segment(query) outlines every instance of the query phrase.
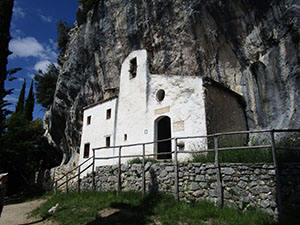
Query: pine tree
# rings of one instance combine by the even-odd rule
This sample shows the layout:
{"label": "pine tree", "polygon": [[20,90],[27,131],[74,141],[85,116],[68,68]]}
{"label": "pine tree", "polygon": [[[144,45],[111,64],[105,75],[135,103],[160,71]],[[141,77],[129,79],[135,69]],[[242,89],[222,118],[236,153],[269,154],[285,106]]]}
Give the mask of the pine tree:
{"label": "pine tree", "polygon": [[24,108],[24,113],[25,119],[29,120],[27,121],[32,121],[33,117],[32,115],[33,113],[34,107],[34,103],[35,99],[34,101],[33,85],[33,80],[32,80],[30,88],[27,99],[26,100]]}
{"label": "pine tree", "polygon": [[53,63],[49,64],[46,72],[39,71],[39,73],[35,75],[34,80],[35,78],[36,96],[37,103],[41,104],[44,108],[48,108],[53,102],[58,76],[59,71]]}
{"label": "pine tree", "polygon": [[23,111],[24,106],[25,92],[26,81],[24,78],[24,82],[20,93],[19,96],[17,104],[16,103],[15,113],[18,113]]}

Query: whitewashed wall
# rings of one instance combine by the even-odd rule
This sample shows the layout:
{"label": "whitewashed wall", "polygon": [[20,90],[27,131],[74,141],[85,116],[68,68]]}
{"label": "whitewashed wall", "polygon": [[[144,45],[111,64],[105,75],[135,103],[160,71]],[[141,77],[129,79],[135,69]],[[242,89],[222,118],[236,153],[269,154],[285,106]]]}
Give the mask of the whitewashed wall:
{"label": "whitewashed wall", "polygon": [[[80,164],[87,159],[83,158],[84,154],[84,147],[86,143],[90,143],[90,152],[89,156],[93,155],[92,149],[98,147],[102,147],[106,145],[106,137],[110,135],[111,145],[114,145],[115,128],[115,123],[116,105],[117,99],[115,98],[110,100],[94,106],[89,107],[84,110],[83,121],[82,133],[80,151],[80,155],[79,162]],[[101,150],[101,156],[105,157],[106,156],[110,156],[115,153],[111,148],[107,150]],[[111,119],[106,119],[106,110],[111,108]],[[108,165],[114,162],[112,160],[105,163],[102,161],[96,161],[100,165]],[[88,126],[87,121],[88,116],[91,116],[91,122]],[[100,156],[100,151],[98,151],[96,156]],[[85,167],[80,168],[83,170]],[[86,174],[84,172],[83,176]]]}
{"label": "whitewashed wall", "polygon": [[[146,142],[151,142],[155,141],[155,122],[159,117],[168,116],[171,120],[171,136],[176,137],[202,135],[206,135],[206,125],[204,99],[204,94],[202,82],[202,78],[198,77],[167,75],[153,75],[148,72],[147,61],[147,54],[146,50],[139,50],[131,53],[122,64],[120,80],[120,90],[118,98],[97,105],[89,108],[84,111],[84,121],[81,145],[81,153],[80,162],[84,161],[83,156],[84,144],[90,142],[91,148],[105,146],[105,137],[111,134],[111,145],[123,145]],[[206,147],[206,141],[202,139],[184,140],[185,150],[196,150]],[[122,155],[129,155],[142,154],[142,146],[122,148]],[[130,59],[137,58],[137,72],[136,77],[130,79]],[[105,150],[97,151],[97,156],[116,156],[118,153],[118,149]],[[165,98],[159,102],[156,98],[156,92],[161,89],[165,90]],[[102,161],[97,161],[96,166],[113,164],[118,160]],[[146,154],[153,154],[155,145],[146,145]],[[112,117],[108,122],[106,119],[106,112],[107,108],[112,108]],[[88,115],[92,115],[92,125],[86,125],[86,119]],[[180,154],[178,159],[183,160],[189,155]],[[172,149],[174,149],[174,142],[172,142]],[[121,161],[124,163],[126,159]],[[127,138],[125,141],[125,134]]]}
{"label": "whitewashed wall", "polygon": [[[147,126],[146,126],[148,118],[147,109],[147,94],[148,90],[147,85],[148,70],[147,63],[147,54],[146,50],[139,50],[131,53],[125,60],[122,65],[120,80],[120,85],[119,100],[117,117],[116,138],[116,144],[120,145],[137,143],[153,141],[151,134],[147,133]],[[137,61],[137,74],[135,78],[130,79],[130,60],[136,57]],[[142,146],[137,147],[124,148],[122,152],[125,155],[129,155],[142,153]],[[127,141],[124,140],[125,133],[127,136]]]}
{"label": "whitewashed wall", "polygon": [[[204,95],[202,83],[202,78],[198,77],[183,76],[151,75],[150,78],[150,91],[148,113],[153,119],[148,120],[148,126],[152,128],[152,133],[154,136],[154,121],[161,116],[167,116],[171,118],[171,127],[172,137],[193,136],[206,135],[206,123],[205,114]],[[184,149],[190,151],[206,147],[206,141],[203,139],[189,139],[180,141],[185,143]],[[159,102],[156,99],[156,94],[159,89],[163,89],[165,92],[165,97],[163,101]],[[189,155],[180,153],[179,158],[182,160]],[[173,145],[171,149],[175,149]]]}

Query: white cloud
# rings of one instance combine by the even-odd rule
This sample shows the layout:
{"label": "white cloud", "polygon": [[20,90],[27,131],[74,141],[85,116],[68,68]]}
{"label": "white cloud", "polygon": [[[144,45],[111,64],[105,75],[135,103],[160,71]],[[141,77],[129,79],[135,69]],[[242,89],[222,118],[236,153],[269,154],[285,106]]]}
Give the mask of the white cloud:
{"label": "white cloud", "polygon": [[51,45],[53,49],[57,49],[57,42],[51,38],[49,38],[49,42]]}
{"label": "white cloud", "polygon": [[31,57],[35,57],[39,59],[39,61],[44,61],[46,60],[51,61],[55,61],[57,55],[55,51],[54,50],[53,46],[40,43],[33,37],[27,37],[23,38],[18,38],[11,40],[9,44],[9,49],[14,53],[8,57],[12,59],[19,57],[22,58]]}
{"label": "white cloud", "polygon": [[16,102],[19,100],[17,98],[10,95],[8,95],[3,99],[10,102]]}
{"label": "white cloud", "polygon": [[50,16],[45,16],[41,14],[40,13],[40,18],[45,22],[51,23],[52,21],[52,17]]}
{"label": "white cloud", "polygon": [[9,48],[13,53],[10,57],[14,58],[15,57],[29,57],[31,56],[36,57],[40,57],[44,55],[45,50],[42,44],[39,43],[35,38],[31,37],[26,37],[24,38],[19,38],[11,40],[9,44]]}
{"label": "white cloud", "polygon": [[[41,70],[46,73],[48,66],[52,61],[55,65],[57,54],[55,51],[54,44],[54,42],[51,38],[47,44],[38,42],[34,37],[27,37],[23,38],[17,37],[19,38],[13,39],[11,40],[9,44],[9,49],[14,53],[8,57],[11,59],[20,58],[27,58],[29,57],[36,58],[34,66],[32,66],[27,70],[33,70],[37,71]],[[34,76],[35,75],[29,74],[28,77],[33,78]]]}
{"label": "white cloud", "polygon": [[11,35],[13,38],[24,35],[24,32],[21,30],[16,28],[15,24],[12,23],[11,28]]}
{"label": "white cloud", "polygon": [[43,60],[38,62],[37,62],[34,67],[35,70],[37,71],[42,70],[42,72],[46,72],[49,64],[52,63],[48,60]]}
{"label": "white cloud", "polygon": [[15,1],[13,9],[13,17],[16,19],[23,19],[26,15],[25,11],[20,7],[18,1]]}

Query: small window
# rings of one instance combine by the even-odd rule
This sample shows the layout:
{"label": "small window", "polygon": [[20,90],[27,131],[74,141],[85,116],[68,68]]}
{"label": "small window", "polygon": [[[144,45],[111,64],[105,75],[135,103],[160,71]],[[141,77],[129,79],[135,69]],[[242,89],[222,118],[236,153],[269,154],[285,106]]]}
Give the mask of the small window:
{"label": "small window", "polygon": [[156,96],[157,101],[159,101],[159,102],[163,100],[165,96],[165,91],[162,89],[161,89],[157,91]]}
{"label": "small window", "polygon": [[129,68],[130,75],[130,79],[132,79],[136,77],[137,73],[137,60],[138,59],[134,58],[130,60],[130,70]]}
{"label": "small window", "polygon": [[109,136],[107,137],[106,138],[106,147],[110,147],[110,136]]}
{"label": "small window", "polygon": [[124,134],[124,141],[127,141],[127,134]]}
{"label": "small window", "polygon": [[84,156],[82,157],[86,158],[89,158],[90,147],[90,143],[86,143],[84,146]]}
{"label": "small window", "polygon": [[106,114],[106,119],[108,119],[106,120],[111,119],[111,109],[107,109]]}
{"label": "small window", "polygon": [[87,119],[87,125],[90,125],[91,123],[91,116],[88,116]]}

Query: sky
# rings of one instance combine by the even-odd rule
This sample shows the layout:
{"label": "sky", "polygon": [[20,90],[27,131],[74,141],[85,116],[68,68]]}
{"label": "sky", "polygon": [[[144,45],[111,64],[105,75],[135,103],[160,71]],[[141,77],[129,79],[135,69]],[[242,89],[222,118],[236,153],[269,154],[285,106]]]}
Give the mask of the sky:
{"label": "sky", "polygon": [[[6,89],[14,88],[13,93],[5,98],[13,105],[6,107],[13,112],[25,77],[26,80],[26,98],[29,90],[31,81],[38,70],[46,71],[48,64],[52,62],[57,65],[57,59],[58,51],[56,50],[57,30],[56,24],[58,20],[66,21],[68,24],[73,25],[76,19],[76,9],[78,8],[78,4],[77,0],[15,0],[11,24],[10,32],[12,39],[9,44],[9,49],[14,53],[8,57],[8,62],[7,69],[11,69],[20,67],[22,70],[13,75],[18,78],[13,81],[6,81],[5,85]],[[43,118],[45,110],[40,105],[36,103],[33,115],[34,118]]]}

